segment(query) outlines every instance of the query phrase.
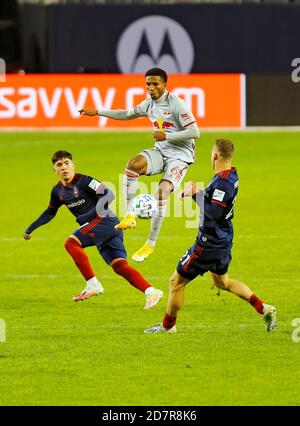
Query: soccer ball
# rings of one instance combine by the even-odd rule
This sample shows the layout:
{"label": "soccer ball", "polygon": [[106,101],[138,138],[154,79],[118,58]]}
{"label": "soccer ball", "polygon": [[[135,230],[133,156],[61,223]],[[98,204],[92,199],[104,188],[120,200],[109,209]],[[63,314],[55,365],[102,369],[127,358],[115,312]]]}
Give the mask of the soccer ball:
{"label": "soccer ball", "polygon": [[158,203],[156,199],[152,196],[148,194],[141,194],[136,197],[135,198],[133,202],[133,208],[134,214],[140,218],[146,219],[151,218],[158,215]]}

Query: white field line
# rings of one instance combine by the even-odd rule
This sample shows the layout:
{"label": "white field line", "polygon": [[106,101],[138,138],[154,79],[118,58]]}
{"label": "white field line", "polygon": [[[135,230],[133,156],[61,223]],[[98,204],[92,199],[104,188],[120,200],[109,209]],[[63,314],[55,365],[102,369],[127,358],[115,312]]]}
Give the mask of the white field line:
{"label": "white field line", "polygon": [[[67,275],[49,274],[4,274],[3,276],[10,279],[57,279],[62,280],[67,278],[71,277]],[[167,282],[170,277],[171,276],[164,275],[166,276],[159,275],[161,276],[155,275],[147,275],[147,279],[151,280],[155,279],[159,280],[163,280]],[[112,281],[112,279],[113,279],[111,275],[102,275],[101,272],[96,276],[102,281],[103,280],[108,280]],[[81,280],[83,283],[83,278],[80,276],[72,276],[71,279],[74,280]]]}
{"label": "white field line", "polygon": [[[290,236],[285,234],[286,235],[264,235],[258,234],[240,235],[234,235],[234,240],[239,239],[282,239],[287,240],[292,239],[296,239],[300,238],[300,235],[294,235]],[[63,241],[65,238],[44,237],[37,237],[33,236],[31,240],[38,241]],[[23,241],[23,237],[0,237],[0,242],[18,242]],[[183,237],[171,235],[169,236],[159,236],[159,240],[164,240],[164,241],[181,239]],[[145,240],[147,236],[143,236],[131,235],[127,234],[126,236],[128,240]],[[190,241],[191,245],[194,241]],[[126,244],[126,237],[125,239],[125,246]],[[69,236],[69,234],[65,237],[66,238]],[[186,244],[189,244],[188,240]],[[196,239],[196,232],[195,237]]]}
{"label": "white field line", "polygon": [[[7,278],[14,279],[61,279],[70,278],[70,275],[54,274],[4,274],[3,276]],[[300,278],[289,278],[263,277],[261,278],[252,278],[250,282],[292,282],[290,281],[296,282],[300,282]],[[147,279],[152,280],[158,280],[167,282],[170,277],[169,275],[147,275]],[[114,278],[110,275],[102,275],[100,271],[97,275],[100,280],[104,280],[106,279],[111,281]],[[83,278],[79,276],[72,276],[71,279],[74,280],[79,280],[83,281]],[[208,276],[201,280],[203,283],[207,280]],[[174,267],[175,268],[176,264]]]}
{"label": "white field line", "polygon": [[[185,329],[228,329],[253,328],[262,328],[263,324],[260,322],[256,323],[250,323],[224,324],[207,324],[201,323],[190,325],[184,325],[178,330],[178,334],[183,334]],[[133,329],[132,325],[117,324],[109,323],[104,324],[97,324],[94,328],[101,329],[99,328],[106,329],[111,329],[136,330],[141,328],[134,327]],[[21,325],[25,329],[39,329],[43,327],[39,325]],[[57,329],[73,329],[73,325],[59,325]],[[280,321],[280,328],[291,328],[291,325],[289,323],[285,324]],[[93,325],[89,323],[89,328],[93,328]],[[143,327],[139,333],[144,331]],[[145,328],[151,327],[151,325],[147,326]],[[277,334],[277,332],[274,333]]]}
{"label": "white field line", "polygon": [[[54,128],[50,127],[48,128],[28,127],[24,128],[16,127],[0,127],[0,133],[55,133],[59,132],[82,133],[105,133],[109,132],[122,133],[134,132],[141,133],[148,133],[152,131],[149,124],[149,128],[140,128],[136,127],[128,128],[115,128],[97,129],[93,128],[61,127]],[[242,133],[247,132],[300,132],[300,126],[248,126],[244,128],[236,127],[224,127],[200,128],[201,133],[222,132],[238,132]]]}

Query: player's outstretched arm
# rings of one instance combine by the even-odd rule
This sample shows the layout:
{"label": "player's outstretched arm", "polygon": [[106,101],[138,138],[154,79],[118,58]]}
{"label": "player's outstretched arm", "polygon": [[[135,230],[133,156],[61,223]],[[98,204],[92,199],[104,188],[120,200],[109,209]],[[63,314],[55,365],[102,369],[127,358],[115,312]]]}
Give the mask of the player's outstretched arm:
{"label": "player's outstretched arm", "polygon": [[178,195],[178,197],[181,199],[185,197],[193,197],[198,191],[196,185],[193,181],[189,181],[187,184],[186,182],[184,188]]}
{"label": "player's outstretched arm", "polygon": [[199,190],[196,185],[193,181],[189,181],[191,182],[186,183],[184,188],[178,195],[179,198],[182,199],[185,197],[192,197],[193,199],[197,204],[200,208],[201,211],[203,204],[204,191],[203,190]]}
{"label": "player's outstretched arm", "polygon": [[30,240],[32,237],[31,238],[31,233],[37,228],[49,222],[54,218],[56,214],[58,209],[48,207],[39,217],[36,221],[35,221],[28,227],[22,237],[26,240]]}
{"label": "player's outstretched arm", "polygon": [[82,109],[80,110],[79,111],[80,115],[84,115],[93,116],[97,115],[101,116],[118,120],[130,120],[139,117],[138,113],[137,115],[133,110],[107,110],[87,109]]}
{"label": "player's outstretched arm", "polygon": [[85,108],[80,110],[79,111],[80,115],[84,115],[93,116],[98,115],[98,110],[96,109],[91,109]]}

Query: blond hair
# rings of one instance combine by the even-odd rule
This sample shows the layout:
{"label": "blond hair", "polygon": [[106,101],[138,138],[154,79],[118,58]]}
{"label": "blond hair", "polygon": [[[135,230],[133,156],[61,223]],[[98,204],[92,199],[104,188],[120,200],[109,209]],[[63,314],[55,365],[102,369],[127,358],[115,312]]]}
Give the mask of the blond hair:
{"label": "blond hair", "polygon": [[234,146],[232,142],[232,141],[224,139],[217,139],[215,143],[215,147],[217,151],[223,159],[229,161],[232,159],[234,151]]}

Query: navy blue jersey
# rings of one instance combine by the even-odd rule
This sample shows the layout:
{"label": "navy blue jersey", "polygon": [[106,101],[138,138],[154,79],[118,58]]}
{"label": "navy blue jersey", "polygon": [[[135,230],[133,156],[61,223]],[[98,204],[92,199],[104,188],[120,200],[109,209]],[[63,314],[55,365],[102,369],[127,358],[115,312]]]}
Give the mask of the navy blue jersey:
{"label": "navy blue jersey", "polygon": [[[231,221],[234,215],[234,206],[238,191],[239,182],[236,168],[231,168],[215,175],[204,191],[204,216],[202,221],[201,219],[196,242],[201,245],[205,244],[206,246],[214,248],[225,248],[232,245],[233,235],[233,227]],[[201,207],[200,197],[197,194],[193,197]]]}
{"label": "navy blue jersey", "polygon": [[87,175],[76,174],[70,184],[65,186],[61,181],[52,189],[49,208],[57,210],[63,203],[75,217],[86,213],[94,207],[96,206],[99,197],[97,192],[101,186],[101,182]]}
{"label": "navy blue jersey", "polygon": [[48,208],[44,211],[40,217],[27,228],[26,233],[30,234],[36,228],[47,223],[54,218],[60,206],[65,205],[76,218],[77,222],[81,225],[89,221],[94,218],[99,214],[107,217],[107,221],[110,218],[116,218],[115,214],[108,208],[108,204],[113,200],[114,196],[110,190],[103,184],[97,180],[89,176],[80,174],[75,174],[74,178],[69,184],[65,185],[60,181],[57,185],[53,187]]}

